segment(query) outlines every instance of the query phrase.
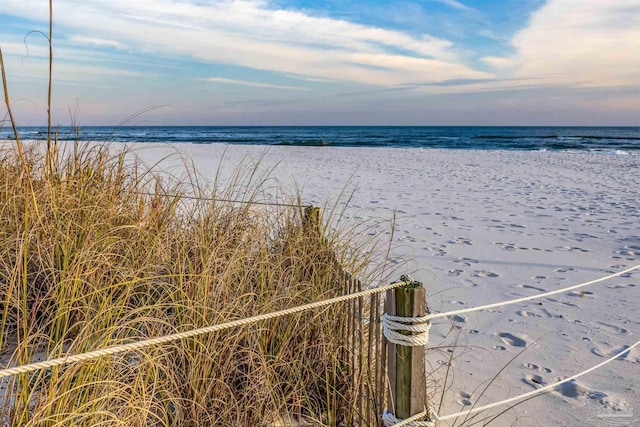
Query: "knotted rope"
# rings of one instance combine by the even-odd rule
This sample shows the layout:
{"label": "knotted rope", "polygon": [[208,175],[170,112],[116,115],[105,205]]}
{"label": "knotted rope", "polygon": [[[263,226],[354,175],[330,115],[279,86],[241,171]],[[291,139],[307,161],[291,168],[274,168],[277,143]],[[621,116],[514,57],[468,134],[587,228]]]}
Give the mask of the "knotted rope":
{"label": "knotted rope", "polygon": [[[385,313],[382,319],[382,323],[383,333],[386,339],[391,343],[399,345],[412,347],[417,346],[424,346],[428,344],[429,340],[429,331],[431,327],[430,317],[401,317],[392,315]],[[409,332],[412,334],[403,334],[400,332]]]}

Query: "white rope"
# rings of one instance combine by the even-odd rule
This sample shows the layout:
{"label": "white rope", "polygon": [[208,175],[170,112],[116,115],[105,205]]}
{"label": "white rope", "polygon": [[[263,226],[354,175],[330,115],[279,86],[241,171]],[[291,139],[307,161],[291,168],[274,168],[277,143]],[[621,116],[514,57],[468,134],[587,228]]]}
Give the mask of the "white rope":
{"label": "white rope", "polygon": [[[382,292],[402,286],[413,283],[413,280],[404,276],[401,281],[393,283],[389,285],[299,306],[274,312],[232,321],[159,337],[106,348],[93,351],[0,370],[0,378],[65,365],[71,363],[96,359],[104,356],[142,349],[153,345],[162,344],[196,336],[251,324],[338,303],[347,301]],[[430,314],[417,319],[421,322],[452,315],[473,312],[550,296],[598,283],[627,273],[640,268],[640,265],[633,267],[605,277],[566,288],[550,292],[503,302],[465,309],[442,313]],[[462,415],[476,412],[515,401],[547,390],[583,375],[606,364],[640,344],[640,340],[631,347],[597,366],[565,380],[517,397],[457,414],[449,415],[444,418],[437,418],[437,415],[433,414],[436,420],[443,420]],[[401,422],[408,423],[410,419]]]}
{"label": "white rope", "polygon": [[[469,410],[443,416],[438,416],[435,412],[426,410],[405,420],[399,420],[391,413],[385,410],[382,417],[384,423],[386,427],[399,427],[403,426],[418,427],[431,427],[435,426],[435,422],[439,422],[470,415],[479,412],[505,405],[552,391],[561,385],[577,379],[602,367],[630,352],[631,350],[640,345],[640,341],[638,341],[625,350],[621,351],[608,359],[586,370],[565,379],[529,392],[507,399],[482,406],[473,408]],[[415,423],[416,420],[428,416],[434,420]]]}
{"label": "white rope", "polygon": [[640,269],[640,265],[635,266],[627,269],[598,279],[576,285],[561,289],[544,293],[491,304],[446,312],[427,315],[425,318],[431,320],[459,314],[463,314],[478,311],[519,303],[558,294],[563,293],[602,282],[612,278],[617,277],[635,270]]}
{"label": "white rope", "polygon": [[17,374],[30,372],[82,361],[93,360],[104,356],[117,354],[125,352],[139,350],[153,345],[162,344],[210,333],[247,325],[288,315],[302,312],[308,310],[351,300],[382,292],[412,283],[412,281],[406,281],[404,275],[401,281],[384,286],[328,299],[278,311],[236,320],[155,338],[143,340],[127,344],[109,347],[93,351],[10,368],[0,370],[0,378],[12,376]]}
{"label": "white rope", "polygon": [[561,385],[574,380],[593,371],[594,371],[629,352],[640,344],[640,340],[633,345],[602,362],[586,370],[560,381],[520,395],[501,401],[464,411],[440,417],[435,414],[429,414],[437,421],[444,421],[463,416],[467,416],[477,412],[483,411],[531,397],[551,391]]}
{"label": "white rope", "polygon": [[419,421],[420,419],[425,417],[429,415],[429,411],[425,409],[425,410],[404,420],[397,419],[394,414],[389,411],[385,409],[382,416],[382,420],[386,427],[399,427],[403,426],[414,427],[435,427],[435,421]]}
{"label": "white rope", "polygon": [[[426,346],[429,341],[429,331],[431,327],[431,323],[429,317],[403,317],[395,316],[385,313],[382,318],[382,328],[385,338],[391,343],[404,346]],[[400,331],[411,332],[411,335],[402,334]]]}

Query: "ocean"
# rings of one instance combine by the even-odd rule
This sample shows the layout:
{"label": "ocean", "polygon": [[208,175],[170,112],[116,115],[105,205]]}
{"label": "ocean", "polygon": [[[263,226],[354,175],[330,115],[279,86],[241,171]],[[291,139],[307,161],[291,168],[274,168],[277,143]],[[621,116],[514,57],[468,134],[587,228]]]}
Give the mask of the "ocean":
{"label": "ocean", "polygon": [[[174,126],[139,126],[99,127],[89,126],[80,128],[78,133],[71,127],[58,127],[58,141],[107,141],[131,143],[159,143],[238,144],[288,146],[373,147],[404,147],[481,150],[589,151],[616,154],[640,154],[640,127],[449,127],[363,126],[341,127],[323,126],[300,127],[294,126],[284,127]],[[46,138],[46,127],[26,127],[18,129],[23,140],[42,140]],[[0,140],[13,139],[13,134],[6,126],[0,130]]]}

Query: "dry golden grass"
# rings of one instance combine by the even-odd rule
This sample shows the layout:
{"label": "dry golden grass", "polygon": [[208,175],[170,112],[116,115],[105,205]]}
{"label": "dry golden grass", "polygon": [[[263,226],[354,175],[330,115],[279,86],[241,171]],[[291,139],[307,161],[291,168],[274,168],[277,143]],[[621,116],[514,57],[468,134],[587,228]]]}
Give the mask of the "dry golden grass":
{"label": "dry golden grass", "polygon": [[[346,293],[341,265],[354,274],[371,272],[371,253],[354,244],[353,230],[319,230],[305,225],[302,207],[277,207],[209,200],[235,198],[252,201],[266,183],[254,170],[239,171],[226,189],[215,193],[185,181],[161,181],[129,152],[114,153],[108,146],[74,144],[60,151],[55,143],[44,145],[9,142],[0,150],[0,346],[5,366],[64,356],[278,310]],[[0,424],[25,426],[102,425],[144,426],[267,425],[279,414],[301,415],[319,424],[348,425],[357,410],[356,400],[364,373],[355,374],[352,346],[346,334],[350,317],[345,304],[234,329],[200,336],[131,353],[15,376],[3,381],[0,393]],[[210,199],[192,200],[180,196],[188,193]],[[144,194],[149,191],[175,195],[162,197]]]}

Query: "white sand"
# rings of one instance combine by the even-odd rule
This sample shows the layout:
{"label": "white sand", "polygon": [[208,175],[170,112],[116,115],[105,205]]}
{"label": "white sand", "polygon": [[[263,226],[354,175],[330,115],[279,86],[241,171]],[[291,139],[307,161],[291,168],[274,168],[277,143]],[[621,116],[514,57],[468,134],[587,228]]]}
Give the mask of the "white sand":
{"label": "white sand", "polygon": [[[267,166],[278,164],[273,175],[286,183],[297,182],[305,202],[321,203],[338,196],[346,185],[358,186],[347,212],[354,217],[373,220],[374,228],[389,231],[392,214],[397,212],[393,259],[407,264],[401,269],[426,285],[431,310],[438,312],[495,302],[557,289],[595,279],[640,263],[640,172],[640,155],[619,155],[549,152],[463,151],[455,150],[270,147],[261,164]],[[571,293],[442,321],[432,330],[431,339],[434,346],[451,345],[460,329],[450,386],[441,416],[523,393],[591,367],[639,339],[640,331],[640,272]],[[624,357],[576,382],[510,410],[495,425],[545,426],[550,425],[601,425],[640,422],[640,351],[636,348]],[[178,145],[176,149],[192,158],[208,180],[213,178],[222,151],[226,149],[225,170],[233,170],[245,155],[257,160],[266,148],[254,146]],[[428,351],[428,362],[441,382],[448,353],[445,349]],[[145,159],[156,159],[172,150],[162,145],[135,145]],[[508,365],[482,396],[482,389],[504,366]]]}

